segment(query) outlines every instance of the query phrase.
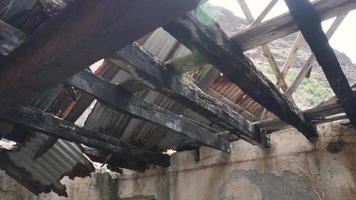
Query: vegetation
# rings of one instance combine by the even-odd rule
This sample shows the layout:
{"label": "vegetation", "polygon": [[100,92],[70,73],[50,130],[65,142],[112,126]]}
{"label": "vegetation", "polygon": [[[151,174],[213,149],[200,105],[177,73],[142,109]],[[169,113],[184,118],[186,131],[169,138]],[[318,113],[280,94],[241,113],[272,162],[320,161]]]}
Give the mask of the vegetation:
{"label": "vegetation", "polygon": [[[293,97],[296,103],[300,108],[305,109],[315,106],[335,95],[332,90],[332,89],[321,84],[315,78],[304,79],[304,80],[297,90],[293,95]],[[276,79],[271,69],[268,65],[261,63],[255,63],[260,71],[275,84]],[[291,68],[286,78],[287,84],[290,85],[294,80],[299,72],[300,69]]]}

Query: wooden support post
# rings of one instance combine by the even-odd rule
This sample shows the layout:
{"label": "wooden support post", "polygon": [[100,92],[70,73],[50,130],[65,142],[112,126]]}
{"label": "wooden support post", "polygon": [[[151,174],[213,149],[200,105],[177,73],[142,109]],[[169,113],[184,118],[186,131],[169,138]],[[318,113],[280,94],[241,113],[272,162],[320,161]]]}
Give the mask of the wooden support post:
{"label": "wooden support post", "polygon": [[123,89],[119,86],[114,85],[99,78],[85,70],[65,81],[65,83],[93,96],[107,106],[117,111],[125,113],[136,118],[138,118],[160,125],[177,133],[196,140],[203,144],[222,151],[230,153],[230,143],[214,134],[190,121],[190,120],[183,116],[179,116],[154,104],[146,102],[140,98]]}
{"label": "wooden support post", "polygon": [[[294,32],[298,31],[298,26],[294,23],[293,18],[288,12],[284,14],[279,16],[272,19],[266,21],[262,23],[251,27],[241,32],[234,36],[232,40],[239,44],[243,50],[248,50],[261,45],[283,37],[288,35]],[[336,16],[341,13],[356,9],[356,1],[352,0],[319,0],[314,2],[313,1],[313,6],[319,15],[322,20],[325,20]]]}
{"label": "wooden support post", "polygon": [[181,104],[203,116],[212,122],[231,132],[233,134],[249,142],[263,146],[268,146],[268,141],[264,134],[258,129],[251,125],[251,122],[247,120],[229,106],[210,96],[205,93],[197,86],[192,82],[181,77],[173,71],[170,65],[165,66],[163,63],[159,63],[135,43],[134,43],[119,51],[112,57],[107,59],[122,69],[130,73],[135,79],[140,81],[152,89],[157,91],[171,98]]}
{"label": "wooden support post", "polygon": [[260,72],[256,68],[253,64],[243,53],[241,49],[230,41],[220,28],[215,23],[209,26],[205,26],[199,22],[193,13],[189,13],[187,16],[183,17],[172,23],[164,27],[168,32],[176,38],[193,52],[203,57],[216,67],[233,82],[238,85],[241,89],[256,101],[278,116],[282,120],[292,125],[305,135],[308,139],[313,140],[318,137],[315,127],[311,124],[297,108],[287,100],[285,96],[281,94],[267,78]]}
{"label": "wooden support post", "polygon": [[196,0],[167,0],[163,1],[147,0],[143,1],[139,0],[122,1],[102,0],[76,0],[60,13],[52,18],[37,31],[29,39],[3,60],[1,60],[0,79],[0,102],[2,106],[0,111],[31,100],[40,92],[54,85],[78,72],[98,60],[122,48],[132,42],[157,28],[166,24],[190,10],[194,9],[200,1]]}
{"label": "wooden support post", "polygon": [[65,121],[52,115],[30,107],[21,107],[0,115],[0,118],[6,121],[19,125],[53,136],[63,139],[83,144],[91,147],[109,151],[122,158],[126,159],[139,160],[167,167],[170,165],[170,160],[169,156],[151,152],[123,142],[110,136],[92,131],[81,128],[67,121]]}
{"label": "wooden support post", "polygon": [[356,129],[356,100],[351,89],[347,79],[343,72],[341,67],[333,50],[329,44],[328,39],[322,29],[321,25],[321,21],[317,13],[314,9],[311,4],[308,0],[301,0],[297,1],[291,0],[285,0],[295,20],[305,39],[309,45],[317,60],[319,64],[322,68],[327,78],[330,85],[338,98],[340,103],[354,128]]}

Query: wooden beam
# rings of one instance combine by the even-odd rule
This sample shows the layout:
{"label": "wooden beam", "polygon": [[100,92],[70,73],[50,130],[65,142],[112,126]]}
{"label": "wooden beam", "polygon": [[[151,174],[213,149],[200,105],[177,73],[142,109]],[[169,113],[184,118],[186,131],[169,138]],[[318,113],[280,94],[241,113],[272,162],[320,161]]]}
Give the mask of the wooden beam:
{"label": "wooden beam", "polygon": [[[313,62],[315,61],[315,57],[313,53],[308,59],[299,73],[295,79],[290,85],[289,87],[285,93],[286,96],[291,96],[297,89],[304,79],[308,74],[311,71]],[[326,36],[330,39],[347,15],[347,13],[345,13],[338,16],[337,16],[335,20],[326,33]]]}
{"label": "wooden beam", "polygon": [[[293,17],[288,13],[279,16],[252,27],[249,28],[233,37],[232,40],[239,44],[243,50],[248,50],[261,45],[283,37],[288,35],[294,32],[298,31],[297,26],[293,20]],[[318,14],[322,20],[325,20],[336,16],[343,12],[346,12],[351,10],[356,9],[356,1],[352,0],[319,0],[315,2],[314,1],[313,6]]]}
{"label": "wooden beam", "polygon": [[318,62],[325,74],[328,81],[334,92],[338,98],[340,103],[354,128],[356,131],[356,100],[351,88],[345,75],[343,72],[341,67],[333,50],[329,44],[328,39],[323,30],[321,25],[321,21],[317,13],[312,6],[308,0],[301,0],[297,1],[291,0],[285,0],[293,16],[305,39],[309,45],[316,58]]}
{"label": "wooden beam", "polygon": [[229,106],[203,92],[200,88],[190,81],[181,77],[173,71],[170,65],[166,65],[158,62],[135,43],[134,43],[119,51],[112,57],[107,59],[122,69],[130,73],[135,79],[140,81],[152,89],[157,91],[171,98],[177,102],[185,106],[195,112],[205,117],[213,123],[218,125],[241,138],[254,144],[258,144],[262,146],[268,146],[268,140],[260,130],[251,125],[251,122],[247,120]]}
{"label": "wooden beam", "polygon": [[65,121],[51,114],[43,112],[31,107],[25,107],[21,106],[20,108],[14,109],[7,113],[1,114],[0,118],[6,121],[19,125],[27,127],[33,130],[41,132],[48,135],[79,143],[95,148],[112,152],[119,157],[126,159],[128,158],[132,158],[132,160],[139,160],[167,167],[170,165],[170,160],[169,156],[151,152],[126,143],[107,135],[92,131],[81,128],[67,121]]}
{"label": "wooden beam", "polygon": [[[286,91],[288,87],[288,86],[283,77],[276,61],[271,50],[267,44],[263,44],[261,47],[263,54],[267,59],[274,74],[277,80],[277,84],[280,84],[282,88],[283,91]],[[246,0],[238,0],[239,3],[241,8],[242,9],[247,20],[251,23],[253,23],[254,19],[252,14],[250,10],[245,1]],[[291,99],[292,101],[294,100],[292,99]]]}
{"label": "wooden beam", "polygon": [[251,24],[249,27],[251,27],[258,24],[262,22],[262,21],[272,9],[278,2],[278,0],[271,0],[270,2],[260,14]]}
{"label": "wooden beam", "polygon": [[[309,119],[315,124],[319,124],[338,120],[347,118],[346,116],[342,115],[344,112],[337,98],[335,97],[334,97],[330,99],[313,108],[306,110],[303,112],[305,116]],[[284,122],[277,119],[272,120],[256,122],[254,123],[256,126],[265,130],[269,133],[279,131],[281,130],[290,128],[290,126]],[[356,95],[356,91],[354,89],[353,94]]]}
{"label": "wooden beam", "polygon": [[223,139],[190,121],[190,120],[183,116],[179,116],[154,104],[146,102],[140,98],[123,89],[119,86],[114,85],[101,79],[87,71],[83,71],[64,82],[65,83],[91,95],[107,106],[117,111],[125,113],[133,117],[142,119],[146,121],[154,123],[169,129],[181,135],[197,140],[203,144],[222,151],[230,153],[230,143]]}
{"label": "wooden beam", "polygon": [[65,9],[57,15],[52,18],[37,31],[30,38],[7,57],[1,61],[0,78],[0,102],[2,105],[1,110],[20,104],[32,99],[40,92],[71,76],[98,60],[114,52],[155,29],[175,19],[181,15],[197,6],[199,0],[170,0],[160,1],[150,0],[142,1],[138,0],[122,1],[103,0],[99,1],[95,0],[77,0],[72,3]]}
{"label": "wooden beam", "polygon": [[[290,51],[282,68],[282,75],[284,78],[286,77],[290,67],[293,63],[296,57],[297,57],[297,53],[299,49],[303,43],[304,39],[302,33],[298,32],[297,36],[293,45]],[[278,83],[278,85],[282,85],[280,84]]]}
{"label": "wooden beam", "polygon": [[215,66],[226,76],[233,82],[239,86],[242,90],[256,101],[278,116],[281,119],[294,126],[305,135],[308,139],[313,140],[318,137],[315,127],[310,122],[306,120],[303,114],[279,92],[269,80],[259,71],[256,68],[250,60],[246,57],[238,46],[233,44],[216,24],[205,26],[198,21],[193,13],[189,13],[189,14],[166,26],[165,29],[193,52],[202,56]]}

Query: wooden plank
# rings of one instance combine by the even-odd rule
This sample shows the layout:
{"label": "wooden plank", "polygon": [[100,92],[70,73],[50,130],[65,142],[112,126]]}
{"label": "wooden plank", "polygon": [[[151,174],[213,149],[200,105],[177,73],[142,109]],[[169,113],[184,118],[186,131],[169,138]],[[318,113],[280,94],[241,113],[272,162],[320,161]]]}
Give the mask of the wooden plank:
{"label": "wooden plank", "polygon": [[193,52],[202,56],[215,66],[226,76],[233,82],[239,86],[243,91],[256,101],[278,116],[281,119],[294,126],[305,135],[308,139],[312,140],[318,138],[315,127],[310,122],[306,120],[303,114],[281,94],[267,78],[259,71],[256,68],[250,60],[245,56],[240,48],[232,43],[216,24],[205,26],[198,21],[192,12],[172,23],[164,27],[167,31]]}
{"label": "wooden plank", "polygon": [[[114,57],[109,58],[109,61],[117,64],[117,66],[130,73],[135,79],[140,81],[152,89],[157,91],[167,96],[197,113],[205,117],[213,123],[218,125],[241,138],[254,144],[258,144],[262,146],[268,146],[268,140],[260,130],[251,125],[251,122],[246,119],[236,112],[229,106],[224,104],[219,100],[208,95],[192,82],[177,75],[170,65],[166,65],[158,62],[135,43],[126,47],[116,53]],[[122,59],[125,60],[127,64],[123,63]]]}
{"label": "wooden plank", "polygon": [[[278,90],[280,87],[278,86],[281,86],[283,91],[285,92],[288,88],[288,86],[282,75],[280,70],[271,50],[267,44],[263,44],[261,47],[263,54],[267,59],[272,70],[275,76],[277,81],[276,85]],[[246,0],[238,0],[240,6],[243,11],[246,18],[251,24],[251,26],[253,25],[254,21],[254,19],[252,14],[250,10],[245,1]],[[259,119],[263,119],[266,115],[267,111],[268,110],[264,109]],[[294,104],[294,101],[292,97],[290,97],[290,99]],[[268,9],[270,5],[268,5],[266,9],[268,10]],[[272,0],[271,4],[273,5],[274,2]],[[264,18],[260,18],[261,21]],[[254,23],[258,23],[258,20],[257,22]],[[267,13],[264,14],[267,15]]]}
{"label": "wooden plank", "polygon": [[[294,23],[293,18],[288,12],[284,14],[279,16],[252,27],[249,28],[233,37],[233,39],[243,50],[247,50],[286,36],[294,32],[298,31],[297,25]],[[352,0],[319,0],[312,3],[316,11],[322,20],[325,20],[336,16],[341,13],[356,9],[356,1]]]}
{"label": "wooden plank", "polygon": [[270,2],[260,14],[251,24],[249,27],[251,27],[258,24],[262,22],[262,21],[273,8],[278,2],[278,0],[271,0]]}
{"label": "wooden plank", "polygon": [[[304,79],[308,74],[312,68],[312,65],[315,60],[315,57],[313,53],[308,59],[299,73],[295,79],[291,84],[285,93],[286,96],[291,96],[297,89]],[[347,13],[345,13],[338,16],[337,16],[335,20],[326,33],[326,36],[330,39],[347,15]]]}
{"label": "wooden plank", "polygon": [[103,0],[99,1],[95,0],[77,0],[68,6],[65,10],[49,20],[24,43],[8,56],[1,61],[0,78],[0,97],[2,106],[1,110],[32,100],[38,93],[48,88],[78,72],[98,60],[114,52],[148,33],[156,28],[168,23],[181,15],[197,6],[199,0],[170,0],[160,1],[150,0],[142,1],[138,0],[122,1]]}
{"label": "wooden plank", "polygon": [[133,160],[139,160],[167,167],[170,165],[170,158],[167,156],[142,149],[126,143],[107,135],[92,131],[81,128],[67,121],[65,121],[53,115],[43,112],[31,107],[25,107],[21,106],[20,108],[14,109],[7,113],[1,114],[0,118],[6,121],[19,125],[24,126],[36,131],[52,136],[86,145],[92,147],[112,152],[119,157],[125,159],[129,158]]}
{"label": "wooden plank", "polygon": [[[305,116],[309,119],[315,124],[326,123],[326,122],[335,121],[341,119],[345,119],[345,116],[343,115],[344,111],[341,106],[337,98],[335,97],[334,97],[322,103],[314,108],[306,110],[303,112]],[[265,130],[269,133],[282,130],[285,129],[291,128],[290,125],[289,125],[284,122],[277,119],[272,120],[256,122],[254,123],[256,126],[261,128]],[[353,94],[356,95],[356,91],[354,89]]]}
{"label": "wooden plank", "polygon": [[117,111],[125,113],[133,117],[157,124],[174,131],[179,134],[196,140],[207,146],[226,152],[230,153],[230,143],[192,122],[184,116],[179,116],[154,104],[146,102],[140,98],[123,89],[119,86],[114,85],[99,78],[87,71],[83,71],[67,80],[65,84],[72,86],[95,97],[97,99],[102,103]]}
{"label": "wooden plank", "polygon": [[[304,39],[302,33],[298,32],[297,36],[293,45],[282,68],[282,75],[284,78],[286,77],[290,67],[293,63],[296,57],[297,57],[297,53],[299,49],[303,43]],[[278,85],[280,85],[279,83]]]}
{"label": "wooden plank", "polygon": [[334,92],[338,98],[340,103],[354,128],[356,129],[356,100],[351,88],[345,75],[343,72],[341,67],[333,50],[329,44],[328,39],[324,32],[322,28],[320,19],[317,12],[313,8],[308,0],[301,0],[297,1],[291,0],[285,0],[293,16],[305,39],[309,45],[317,60],[319,64],[322,68],[327,79]]}
{"label": "wooden plank", "polygon": [[[267,44],[263,44],[261,47],[263,54],[267,59],[274,74],[277,80],[277,84],[280,84],[282,88],[283,91],[286,91],[288,87],[283,77],[276,61],[272,53],[272,52]],[[253,23],[254,19],[252,14],[245,1],[246,0],[238,0],[239,4],[245,15],[245,16],[250,23]]]}

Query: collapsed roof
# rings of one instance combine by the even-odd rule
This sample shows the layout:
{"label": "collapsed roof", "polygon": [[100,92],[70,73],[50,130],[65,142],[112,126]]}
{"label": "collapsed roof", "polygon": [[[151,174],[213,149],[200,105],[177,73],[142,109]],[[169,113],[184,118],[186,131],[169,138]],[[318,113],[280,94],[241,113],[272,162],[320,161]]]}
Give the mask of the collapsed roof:
{"label": "collapsed roof", "polygon": [[[89,160],[107,164],[113,170],[124,168],[141,171],[152,165],[166,167],[170,165],[169,155],[163,153],[168,149],[180,151],[198,148],[203,145],[228,153],[230,152],[230,143],[238,139],[263,147],[270,147],[269,134],[293,126],[312,142],[318,138],[316,124],[348,118],[356,128],[356,103],[354,95],[332,49],[328,44],[328,40],[350,10],[356,9],[356,2],[352,0],[323,0],[314,2],[285,0],[291,12],[266,21],[262,21],[278,0],[273,0],[255,20],[244,0],[238,0],[250,25],[232,37],[226,35],[217,23],[203,24],[196,14],[207,17],[201,9],[197,8],[199,1],[193,0],[142,1],[80,0],[71,1],[51,0],[8,0],[0,3],[1,14],[0,29],[0,103],[1,132],[3,137],[20,143],[16,150],[1,150],[2,169],[36,194],[53,190],[61,195],[66,195],[65,188],[58,181],[65,175],[72,177],[89,175],[93,168]],[[292,94],[307,75],[316,58],[335,93],[336,97],[310,110],[301,111],[293,102]],[[301,31],[281,71],[267,43],[290,34]],[[303,35],[315,56],[311,56],[293,83],[288,86],[285,79],[297,51],[303,40]],[[278,81],[274,84],[260,72],[244,52],[257,46],[261,47]],[[330,29],[325,35],[321,28],[321,20],[337,17]],[[88,67],[100,60],[96,69]]]}

